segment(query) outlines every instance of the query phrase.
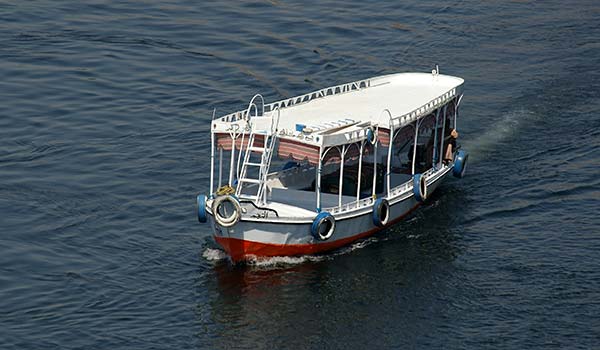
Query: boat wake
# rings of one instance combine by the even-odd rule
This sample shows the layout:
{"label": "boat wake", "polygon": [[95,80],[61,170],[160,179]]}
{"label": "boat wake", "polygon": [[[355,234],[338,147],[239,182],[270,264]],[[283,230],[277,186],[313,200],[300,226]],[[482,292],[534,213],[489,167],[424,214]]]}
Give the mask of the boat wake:
{"label": "boat wake", "polygon": [[264,268],[272,268],[285,267],[297,265],[310,262],[319,262],[325,260],[327,256],[321,255],[305,255],[301,256],[287,256],[261,257],[253,257],[246,261],[246,265],[255,267]]}
{"label": "boat wake", "polygon": [[[368,246],[379,241],[379,237],[370,237],[347,246],[328,253],[313,255],[291,256],[257,257],[251,257],[244,263],[248,266],[262,268],[276,268],[287,267],[307,263],[312,263],[330,260],[338,256],[345,255]],[[207,261],[216,262],[224,260],[230,260],[226,252],[220,249],[212,248],[206,248],[202,254],[202,257],[206,259]]]}
{"label": "boat wake", "polygon": [[465,141],[464,144],[465,148],[469,150],[471,154],[471,161],[477,161],[487,157],[491,153],[497,149],[498,145],[508,141],[519,129],[520,125],[525,121],[529,120],[535,117],[535,112],[524,109],[520,109],[518,110],[514,110],[504,114],[493,124],[477,137],[469,141]]}
{"label": "boat wake", "polygon": [[213,248],[206,248],[202,254],[202,257],[206,259],[208,261],[212,261],[212,262],[224,260],[228,258],[227,254],[222,250]]}

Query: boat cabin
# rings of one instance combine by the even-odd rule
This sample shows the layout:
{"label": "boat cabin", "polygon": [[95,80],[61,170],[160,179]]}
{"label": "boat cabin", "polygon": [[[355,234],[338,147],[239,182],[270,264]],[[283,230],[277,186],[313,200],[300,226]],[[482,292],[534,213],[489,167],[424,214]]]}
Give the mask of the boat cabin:
{"label": "boat cabin", "polygon": [[405,73],[389,75],[326,88],[303,95],[265,105],[262,96],[256,94],[246,110],[230,114],[213,120],[211,131],[211,193],[229,191],[239,198],[241,203],[250,203],[248,210],[256,212],[256,218],[290,218],[313,217],[315,212],[327,211],[334,214],[372,204],[376,198],[384,196],[388,198],[412,188],[414,175],[431,173],[443,166],[446,149],[452,141],[450,133],[456,129],[463,79],[435,73]]}

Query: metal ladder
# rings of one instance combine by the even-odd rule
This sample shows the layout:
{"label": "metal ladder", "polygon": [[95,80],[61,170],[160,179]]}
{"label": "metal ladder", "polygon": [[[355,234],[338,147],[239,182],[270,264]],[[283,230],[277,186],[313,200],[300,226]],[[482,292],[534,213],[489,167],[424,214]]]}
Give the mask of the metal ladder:
{"label": "metal ladder", "polygon": [[[264,204],[266,200],[265,196],[266,192],[266,184],[268,172],[273,154],[276,141],[275,130],[273,123],[273,118],[261,116],[252,118],[251,122],[249,139],[245,151],[244,157],[236,190],[236,194],[239,198],[252,200],[258,205]],[[250,158],[252,152],[260,153],[261,163],[250,162]],[[262,135],[264,138],[263,147],[259,147],[255,146],[256,135]],[[243,190],[253,185],[256,187],[256,195],[243,193]],[[248,168],[258,168],[258,177],[254,178],[249,176]],[[277,123],[279,119],[279,111],[278,110]]]}

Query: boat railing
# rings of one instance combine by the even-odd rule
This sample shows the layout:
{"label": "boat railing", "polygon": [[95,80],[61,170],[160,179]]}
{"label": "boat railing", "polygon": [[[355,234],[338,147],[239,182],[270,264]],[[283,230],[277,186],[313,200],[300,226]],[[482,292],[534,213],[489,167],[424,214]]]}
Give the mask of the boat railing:
{"label": "boat railing", "polygon": [[371,83],[371,79],[366,79],[353,82],[341,84],[336,86],[325,88],[302,95],[274,102],[265,106],[265,111],[270,111],[276,108],[283,108],[308,102],[312,100],[328,96],[345,93],[370,87]]}
{"label": "boat railing", "polygon": [[[306,103],[315,99],[321,98],[333,95],[341,94],[366,88],[371,87],[371,79],[367,79],[338,85],[331,87],[325,88],[302,95],[278,101],[264,105],[264,112],[270,112],[278,108],[283,108]],[[232,122],[246,118],[248,111],[246,110],[232,113],[219,118],[224,122]]]}
{"label": "boat railing", "polygon": [[396,128],[412,122],[420,118],[420,117],[428,115],[432,111],[444,105],[457,95],[457,89],[458,88],[454,87],[443,94],[431,100],[425,104],[419,107],[412,111],[397,117],[392,118],[391,121],[392,127]]}
{"label": "boat railing", "polygon": [[[341,214],[353,211],[357,209],[370,206],[375,203],[375,199],[372,197],[368,197],[358,201],[354,201],[337,206],[333,207],[326,208],[322,209],[329,212],[333,215],[337,214]],[[410,192],[412,194],[413,184],[413,180],[411,179],[391,189],[389,194],[385,198],[388,200],[390,200]],[[432,168],[422,173],[426,177],[432,176],[436,171],[436,169]]]}
{"label": "boat railing", "polygon": [[328,212],[332,214],[332,215],[346,213],[360,208],[367,207],[373,205],[375,200],[372,196],[367,198],[361,199],[357,201],[354,201],[343,204],[341,206],[337,206],[328,208],[324,208],[323,210]]}

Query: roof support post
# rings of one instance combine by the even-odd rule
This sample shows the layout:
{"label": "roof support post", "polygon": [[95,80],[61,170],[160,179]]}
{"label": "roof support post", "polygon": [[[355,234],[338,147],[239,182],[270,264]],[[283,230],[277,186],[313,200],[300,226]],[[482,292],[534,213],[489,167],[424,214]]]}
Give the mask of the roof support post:
{"label": "roof support post", "polygon": [[415,173],[416,153],[418,139],[419,123],[420,125],[418,118],[415,122],[415,135],[413,144],[413,148],[412,167],[412,173],[411,173],[414,177]]}
{"label": "roof support post", "polygon": [[211,130],[211,144],[210,165],[210,194],[211,196],[214,192],[214,168],[215,148],[215,137],[213,132]]}
{"label": "roof support post", "polygon": [[317,212],[321,212],[321,185],[322,163],[322,158],[323,150],[322,146],[320,146],[319,151],[319,161],[317,167],[316,182],[315,186],[316,196],[316,210]]}
{"label": "roof support post", "polygon": [[[240,179],[240,165],[242,158],[242,152],[244,151],[244,147],[245,131],[247,130],[242,130],[241,137],[240,148],[236,165],[236,178]],[[248,146],[246,149],[246,152],[248,152]]]}
{"label": "roof support post", "polygon": [[390,184],[391,176],[391,166],[392,150],[393,146],[394,128],[392,123],[390,123],[390,128],[389,143],[388,147],[387,164],[386,180],[387,184],[387,194],[388,198],[390,197],[391,193],[391,182]]}
{"label": "roof support post", "polygon": [[374,153],[373,162],[373,175],[372,194],[373,200],[376,196],[376,191],[377,171],[377,152],[378,138],[377,140],[379,126],[377,126],[376,131],[374,136],[375,140],[375,143],[373,144],[374,150],[373,155]]}
{"label": "roof support post", "polygon": [[214,168],[215,148],[215,137],[214,133],[212,129],[213,125],[212,120],[213,122],[215,115],[216,111],[216,107],[214,110],[213,108],[213,113],[211,121],[211,144],[210,165],[210,195],[211,197],[214,192]]}
{"label": "roof support post", "polygon": [[447,117],[446,116],[447,108],[447,104],[443,106],[443,110],[442,114],[443,118],[441,138],[439,151],[440,151],[439,155],[440,155],[439,159],[439,163],[438,163],[440,168],[442,167],[444,154],[445,154],[444,145],[446,137],[445,136],[446,121]]}
{"label": "roof support post", "polygon": [[234,167],[235,159],[236,137],[235,132],[231,135],[232,139],[232,144],[231,153],[230,166],[229,181],[228,185],[233,187],[233,181],[234,171],[236,167],[235,166]]}
{"label": "roof support post", "polygon": [[222,179],[223,161],[223,149],[221,146],[219,149],[219,170],[218,183],[218,187],[216,188],[220,188],[222,185]]}
{"label": "roof support post", "polygon": [[380,124],[382,122],[382,118],[386,113],[388,118],[387,122],[389,129],[388,147],[387,158],[387,162],[385,178],[386,184],[386,193],[389,198],[391,190],[391,185],[390,181],[391,177],[391,160],[393,144],[394,131],[393,118],[391,113],[389,109],[385,109],[380,113],[379,120]]}
{"label": "roof support post", "polygon": [[344,166],[344,162],[346,149],[345,146],[347,145],[342,145],[342,149],[340,153],[340,172],[338,190],[338,206],[340,206],[341,208],[342,202],[342,194],[343,184]]}
{"label": "roof support post", "polygon": [[364,147],[364,141],[362,141],[361,144],[359,152],[359,157],[358,174],[358,178],[356,198],[357,202],[360,200],[361,181],[362,169],[362,163]]}
{"label": "roof support post", "polygon": [[434,136],[434,140],[433,147],[434,145],[432,163],[434,167],[434,168],[438,169],[438,158],[439,160],[438,153],[438,138],[439,130],[438,132],[439,124],[439,119],[440,109],[438,108],[435,113],[435,121]]}
{"label": "roof support post", "polygon": [[460,103],[463,97],[463,94],[461,94],[458,98],[456,103],[454,107],[454,129],[458,130],[457,126],[457,122],[458,110]]}

